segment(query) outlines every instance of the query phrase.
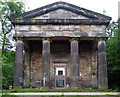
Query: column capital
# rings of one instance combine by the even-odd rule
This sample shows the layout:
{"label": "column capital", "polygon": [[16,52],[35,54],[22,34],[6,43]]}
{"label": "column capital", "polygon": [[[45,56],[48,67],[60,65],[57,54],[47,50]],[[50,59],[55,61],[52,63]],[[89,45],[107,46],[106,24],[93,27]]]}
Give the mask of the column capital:
{"label": "column capital", "polygon": [[76,38],[72,38],[68,41],[71,42],[76,40],[77,41],[80,39]]}
{"label": "column capital", "polygon": [[22,41],[23,43],[24,39],[20,37],[19,36],[18,38],[17,36],[16,41]]}
{"label": "column capital", "polygon": [[51,42],[53,41],[51,39],[46,37],[47,38],[42,38],[42,41],[49,40],[47,41]]}
{"label": "column capital", "polygon": [[16,49],[17,47],[17,46],[22,47],[23,49],[24,45],[23,39],[20,38],[16,40]]}
{"label": "column capital", "polygon": [[98,43],[98,53],[101,52],[106,52],[106,45],[105,40],[99,40]]}
{"label": "column capital", "polygon": [[97,39],[98,43],[100,41],[105,41],[109,38],[105,37],[98,37]]}

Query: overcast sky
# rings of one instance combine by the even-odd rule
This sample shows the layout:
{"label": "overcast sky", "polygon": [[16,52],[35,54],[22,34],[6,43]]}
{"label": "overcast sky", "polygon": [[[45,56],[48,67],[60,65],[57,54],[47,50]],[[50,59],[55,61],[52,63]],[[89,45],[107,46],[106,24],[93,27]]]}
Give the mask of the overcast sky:
{"label": "overcast sky", "polygon": [[103,13],[103,10],[105,10],[107,15],[110,15],[108,16],[112,17],[113,20],[117,20],[118,18],[118,3],[120,0],[25,0],[25,4],[28,8],[29,7],[29,9],[27,9],[27,11],[35,9],[46,5],[52,3],[59,1],[62,1],[70,3],[78,6],[81,7],[91,10],[96,12]]}

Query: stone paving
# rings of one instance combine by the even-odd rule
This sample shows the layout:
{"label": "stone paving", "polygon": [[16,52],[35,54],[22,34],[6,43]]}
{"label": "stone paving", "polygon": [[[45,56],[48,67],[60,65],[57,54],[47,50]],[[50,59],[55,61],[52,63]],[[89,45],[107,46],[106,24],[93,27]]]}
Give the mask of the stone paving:
{"label": "stone paving", "polygon": [[58,92],[54,93],[50,92],[52,93],[10,93],[11,95],[22,96],[34,96],[32,95],[37,96],[44,96],[42,95],[49,96],[53,96],[66,95],[66,96],[69,95],[73,96],[78,95],[102,95],[100,96],[105,95],[120,95],[120,92],[110,92],[112,93],[108,92],[103,92],[99,93],[101,92],[97,93],[92,92],[94,93],[88,93],[84,92],[86,93],[82,92],[76,92],[72,93],[74,92],[64,93],[60,92],[62,93],[56,93]]}

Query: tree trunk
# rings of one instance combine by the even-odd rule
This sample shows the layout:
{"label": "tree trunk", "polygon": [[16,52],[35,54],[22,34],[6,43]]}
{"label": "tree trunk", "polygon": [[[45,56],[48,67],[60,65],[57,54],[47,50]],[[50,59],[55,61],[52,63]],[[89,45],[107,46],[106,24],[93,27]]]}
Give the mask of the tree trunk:
{"label": "tree trunk", "polygon": [[2,47],[1,54],[1,58],[3,56],[5,45],[6,33],[5,35],[3,30],[4,37],[3,35],[3,38]]}

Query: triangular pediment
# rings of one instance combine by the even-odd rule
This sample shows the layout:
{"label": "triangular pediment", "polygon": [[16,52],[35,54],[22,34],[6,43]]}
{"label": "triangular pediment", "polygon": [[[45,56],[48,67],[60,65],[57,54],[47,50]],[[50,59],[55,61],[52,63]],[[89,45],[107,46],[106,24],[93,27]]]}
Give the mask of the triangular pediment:
{"label": "triangular pediment", "polygon": [[44,6],[31,11],[26,12],[20,17],[23,19],[105,19],[110,20],[111,18],[111,17],[95,12],[88,10],[87,9],[76,6],[75,5],[64,2],[60,2],[62,1],[58,2],[57,2]]}
{"label": "triangular pediment", "polygon": [[39,16],[32,18],[35,19],[87,19],[89,18],[81,15],[79,15],[77,14],[67,10],[62,9],[58,9],[54,11],[52,11],[50,12]]}

